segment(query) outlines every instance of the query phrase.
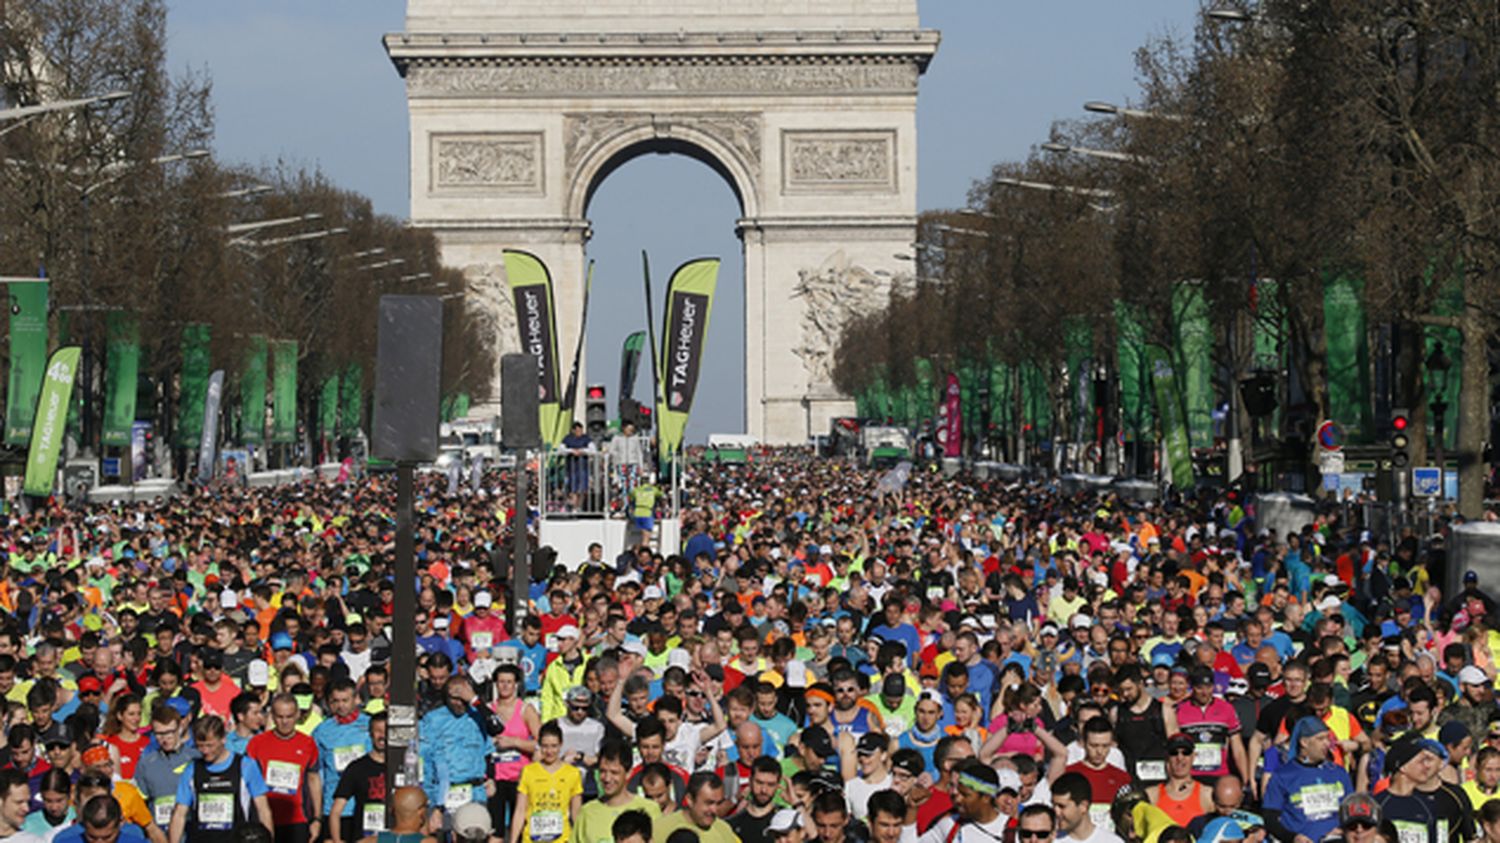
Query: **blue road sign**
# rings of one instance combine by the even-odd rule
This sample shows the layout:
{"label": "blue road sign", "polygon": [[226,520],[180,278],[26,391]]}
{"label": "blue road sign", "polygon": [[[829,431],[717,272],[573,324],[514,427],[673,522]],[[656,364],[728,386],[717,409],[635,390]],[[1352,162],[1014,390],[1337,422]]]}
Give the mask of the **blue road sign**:
{"label": "blue road sign", "polygon": [[116,457],[112,458],[104,458],[102,461],[102,474],[105,476],[116,477],[120,477],[120,459]]}
{"label": "blue road sign", "polygon": [[1412,495],[1419,497],[1435,497],[1439,495],[1442,489],[1443,472],[1440,467],[1434,466],[1412,467]]}

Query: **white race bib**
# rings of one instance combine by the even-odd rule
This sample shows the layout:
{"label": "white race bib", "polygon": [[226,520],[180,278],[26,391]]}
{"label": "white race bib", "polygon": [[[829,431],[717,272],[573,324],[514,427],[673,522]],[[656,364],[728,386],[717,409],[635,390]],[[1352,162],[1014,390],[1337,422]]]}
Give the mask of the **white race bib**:
{"label": "white race bib", "polygon": [[529,837],[536,843],[541,843],[561,838],[563,831],[563,817],[560,811],[539,811],[531,813],[529,820]]}
{"label": "white race bib", "polygon": [[446,792],[444,801],[445,809],[451,813],[472,801],[473,785],[451,785]]}
{"label": "white race bib", "polygon": [[1197,770],[1217,770],[1222,766],[1223,758],[1223,746],[1216,744],[1196,744],[1194,752],[1193,768]]}
{"label": "white race bib", "polygon": [[1137,777],[1143,781],[1162,781],[1166,779],[1166,762],[1162,760],[1139,760],[1136,764]]}
{"label": "white race bib", "polygon": [[337,772],[342,773],[350,764],[366,753],[363,746],[346,746],[334,748],[334,765]]}
{"label": "white race bib", "polygon": [[234,823],[234,806],[235,796],[231,794],[198,794],[197,814],[199,826],[209,829],[227,829],[232,827]]}
{"label": "white race bib", "polygon": [[281,794],[288,795],[295,794],[299,788],[302,770],[299,765],[287,761],[272,760],[267,763],[265,778],[266,785],[271,791]]}
{"label": "white race bib", "polygon": [[173,811],[176,804],[175,795],[158,797],[153,803],[153,817],[155,824],[165,830],[169,827]]}
{"label": "white race bib", "polygon": [[365,806],[362,813],[362,825],[365,835],[373,835],[386,829],[385,816],[385,805],[372,803]]}
{"label": "white race bib", "polygon": [[476,632],[471,635],[471,648],[476,651],[489,650],[493,644],[494,636],[492,632],[484,631],[482,632]]}
{"label": "white race bib", "polygon": [[1399,843],[1428,843],[1428,830],[1425,825],[1414,822],[1398,820],[1394,820],[1393,824],[1397,830]]}
{"label": "white race bib", "polygon": [[1110,803],[1093,803],[1090,807],[1090,817],[1095,827],[1101,829],[1107,834],[1113,834],[1114,829],[1110,811],[1111,807]]}
{"label": "white race bib", "polygon": [[1323,783],[1302,787],[1299,792],[1302,812],[1310,820],[1322,820],[1337,814],[1343,789],[1336,783]]}

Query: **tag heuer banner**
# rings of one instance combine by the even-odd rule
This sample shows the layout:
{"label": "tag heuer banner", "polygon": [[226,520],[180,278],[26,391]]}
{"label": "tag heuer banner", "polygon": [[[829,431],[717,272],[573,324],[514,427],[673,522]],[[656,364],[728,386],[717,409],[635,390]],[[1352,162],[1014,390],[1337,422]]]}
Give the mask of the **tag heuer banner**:
{"label": "tag heuer banner", "polygon": [[223,391],[224,374],[223,370],[215,370],[210,377],[205,394],[204,415],[199,446],[199,462],[197,475],[199,484],[206,484],[213,479],[218,437],[218,424]]}
{"label": "tag heuer banner", "polygon": [[180,447],[189,448],[197,447],[201,436],[210,360],[210,326],[198,323],[184,325],[178,430],[178,443]]}
{"label": "tag heuer banner", "polygon": [[241,423],[240,440],[242,444],[261,444],[264,440],[266,391],[267,385],[267,340],[262,334],[249,337],[240,384]]}
{"label": "tag heuer banner", "polygon": [[298,342],[293,340],[281,340],[271,342],[273,369],[273,405],[271,443],[276,444],[290,444],[296,442],[297,424],[296,402],[297,394],[297,384]]}
{"label": "tag heuer banner", "polygon": [[1165,442],[1172,484],[1180,490],[1193,488],[1194,478],[1189,435],[1176,376],[1167,349],[1153,345],[1146,348],[1157,404],[1162,436]]}
{"label": "tag heuer banner", "polygon": [[106,388],[104,418],[101,436],[103,445],[122,447],[130,445],[137,400],[137,382],[140,353],[137,323],[133,315],[121,312],[109,312],[106,318],[107,335]]}
{"label": "tag heuer banner", "polygon": [[55,352],[45,368],[45,376],[42,380],[40,397],[35,407],[35,426],[31,436],[24,485],[25,494],[36,496],[49,496],[53,491],[68,409],[81,351],[80,347],[70,345]]}
{"label": "tag heuer banner", "polygon": [[10,321],[10,363],[5,432],[5,443],[9,445],[25,444],[29,441],[47,359],[48,325],[48,289],[46,283],[14,283],[8,285],[12,301]]}
{"label": "tag heuer banner", "polygon": [[544,264],[534,255],[523,251],[505,250],[503,256],[516,314],[522,352],[533,355],[538,362],[539,402],[539,427],[547,447],[555,446],[562,440],[558,430],[558,419],[561,413],[555,312],[551,278]]}
{"label": "tag heuer banner", "polygon": [[646,336],[645,331],[636,331],[626,337],[622,349],[620,385],[618,394],[620,401],[624,400],[632,395],[638,371],[641,354],[645,344]]}
{"label": "tag heuer banner", "polygon": [[699,378],[720,261],[716,258],[704,258],[685,263],[675,271],[669,283],[665,308],[661,360],[662,394],[659,398],[658,421],[662,459],[677,453],[682,441]]}

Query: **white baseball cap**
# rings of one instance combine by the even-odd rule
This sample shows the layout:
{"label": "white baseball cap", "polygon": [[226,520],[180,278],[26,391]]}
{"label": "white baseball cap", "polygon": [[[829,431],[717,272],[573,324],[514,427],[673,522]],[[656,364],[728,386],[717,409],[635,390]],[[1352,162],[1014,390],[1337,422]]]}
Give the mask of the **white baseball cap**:
{"label": "white baseball cap", "polygon": [[238,598],[235,592],[231,589],[226,589],[221,592],[220,599],[220,604],[221,608],[230,609],[237,608],[239,604]]}
{"label": "white baseball cap", "polygon": [[566,638],[576,639],[580,637],[580,630],[574,625],[568,624],[561,627],[554,633],[555,637],[559,639]]}
{"label": "white baseball cap", "polygon": [[247,673],[247,681],[250,686],[255,687],[264,687],[268,685],[269,679],[269,666],[266,661],[259,659],[255,659],[248,664]]}
{"label": "white baseball cap", "polygon": [[493,603],[493,599],[490,593],[486,591],[481,591],[476,594],[474,600],[474,605],[476,608],[483,607],[490,607]]}
{"label": "white baseball cap", "polygon": [[653,584],[645,587],[642,595],[643,599],[662,599],[664,595],[660,587]]}

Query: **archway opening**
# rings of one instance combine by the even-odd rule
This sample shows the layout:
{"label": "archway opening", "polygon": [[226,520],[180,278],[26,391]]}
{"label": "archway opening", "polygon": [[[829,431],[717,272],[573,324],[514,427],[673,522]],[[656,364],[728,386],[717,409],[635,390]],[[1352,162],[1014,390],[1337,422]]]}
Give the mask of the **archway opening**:
{"label": "archway opening", "polygon": [[[590,382],[606,384],[612,416],[618,399],[622,344],[631,332],[648,329],[640,253],[645,248],[651,260],[653,314],[651,318],[659,344],[666,287],[672,272],[687,260],[713,255],[722,259],[702,371],[685,438],[686,443],[702,443],[710,433],[743,433],[746,428],[745,385],[745,293],[743,249],[734,227],[744,208],[735,181],[717,160],[690,144],[665,139],[623,150],[598,169],[591,182],[585,211],[593,229],[586,253],[596,263],[586,340]],[[652,380],[649,348],[644,351],[631,396],[644,403],[650,400]]]}

